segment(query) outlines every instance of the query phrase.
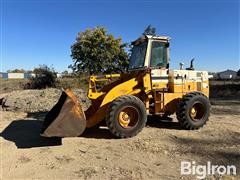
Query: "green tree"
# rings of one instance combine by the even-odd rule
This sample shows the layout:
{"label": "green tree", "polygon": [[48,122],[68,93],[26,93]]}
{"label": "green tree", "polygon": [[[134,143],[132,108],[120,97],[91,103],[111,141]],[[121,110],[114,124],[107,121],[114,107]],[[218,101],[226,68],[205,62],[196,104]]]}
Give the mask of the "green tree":
{"label": "green tree", "polygon": [[23,69],[16,69],[12,70],[7,70],[8,73],[23,73],[27,72]]}
{"label": "green tree", "polygon": [[57,78],[57,74],[54,69],[55,68],[51,68],[46,65],[39,65],[39,67],[35,68],[34,67],[33,73],[35,73],[35,77],[33,77],[30,79],[30,83],[27,84],[26,88],[39,89],[41,89],[51,87],[56,87],[57,83],[58,83]]}
{"label": "green tree", "polygon": [[71,56],[73,60],[73,64],[68,67],[73,68],[73,72],[78,74],[81,73],[88,74],[109,73],[118,72],[122,72],[126,70],[128,66],[128,55],[125,51],[127,44],[122,42],[122,38],[115,38],[112,34],[108,34],[106,29],[103,27],[98,27],[91,29],[87,29],[83,32],[78,33],[75,43],[71,47],[71,52],[72,52]]}
{"label": "green tree", "polygon": [[237,76],[239,76],[240,78],[240,68],[237,72]]}
{"label": "green tree", "polygon": [[68,75],[69,74],[67,70],[65,70],[61,73],[64,75]]}
{"label": "green tree", "polygon": [[29,74],[33,73],[33,70],[27,70],[26,73],[31,73]]}

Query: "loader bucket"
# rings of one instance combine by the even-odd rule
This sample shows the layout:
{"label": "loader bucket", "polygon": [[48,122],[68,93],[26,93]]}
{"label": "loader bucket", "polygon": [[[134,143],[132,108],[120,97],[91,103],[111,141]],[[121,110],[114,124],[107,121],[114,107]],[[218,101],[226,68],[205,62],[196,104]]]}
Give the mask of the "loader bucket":
{"label": "loader bucket", "polygon": [[61,96],[59,100],[56,104],[48,113],[45,117],[43,124],[43,126],[41,132],[41,136],[48,137],[76,137],[82,134],[86,127],[86,120],[85,115],[78,100],[71,90],[67,89],[67,90],[63,91]]}

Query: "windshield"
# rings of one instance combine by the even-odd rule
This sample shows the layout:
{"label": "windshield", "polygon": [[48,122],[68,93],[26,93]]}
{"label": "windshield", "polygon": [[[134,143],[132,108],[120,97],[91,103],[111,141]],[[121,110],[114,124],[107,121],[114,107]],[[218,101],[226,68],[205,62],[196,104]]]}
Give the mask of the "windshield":
{"label": "windshield", "polygon": [[151,67],[166,67],[167,65],[167,50],[166,43],[155,41],[153,42],[152,42],[151,59]]}
{"label": "windshield", "polygon": [[145,55],[146,53],[147,46],[147,42],[144,42],[144,43],[137,45],[134,46],[132,50],[132,53],[130,58],[129,69],[131,69],[140,68],[144,66]]}

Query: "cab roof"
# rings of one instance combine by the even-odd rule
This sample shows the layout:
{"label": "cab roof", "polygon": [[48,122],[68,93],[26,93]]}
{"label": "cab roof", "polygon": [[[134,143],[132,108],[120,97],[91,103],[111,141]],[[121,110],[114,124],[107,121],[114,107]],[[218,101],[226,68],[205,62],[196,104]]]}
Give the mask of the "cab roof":
{"label": "cab roof", "polygon": [[136,45],[145,41],[146,40],[152,39],[153,40],[160,40],[169,42],[171,38],[167,36],[163,36],[153,35],[144,35],[140,37],[136,40],[131,43],[132,45]]}

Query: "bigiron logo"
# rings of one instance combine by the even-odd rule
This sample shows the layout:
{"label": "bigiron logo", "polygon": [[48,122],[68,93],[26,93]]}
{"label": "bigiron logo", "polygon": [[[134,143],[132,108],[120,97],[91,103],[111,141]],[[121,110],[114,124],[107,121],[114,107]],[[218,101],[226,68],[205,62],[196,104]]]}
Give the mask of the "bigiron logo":
{"label": "bigiron logo", "polygon": [[195,176],[199,179],[203,179],[206,178],[207,175],[234,175],[234,177],[237,173],[237,170],[235,165],[213,165],[209,160],[206,165],[197,165],[195,161],[190,162],[186,161],[182,161],[181,164],[181,175],[197,175]]}

